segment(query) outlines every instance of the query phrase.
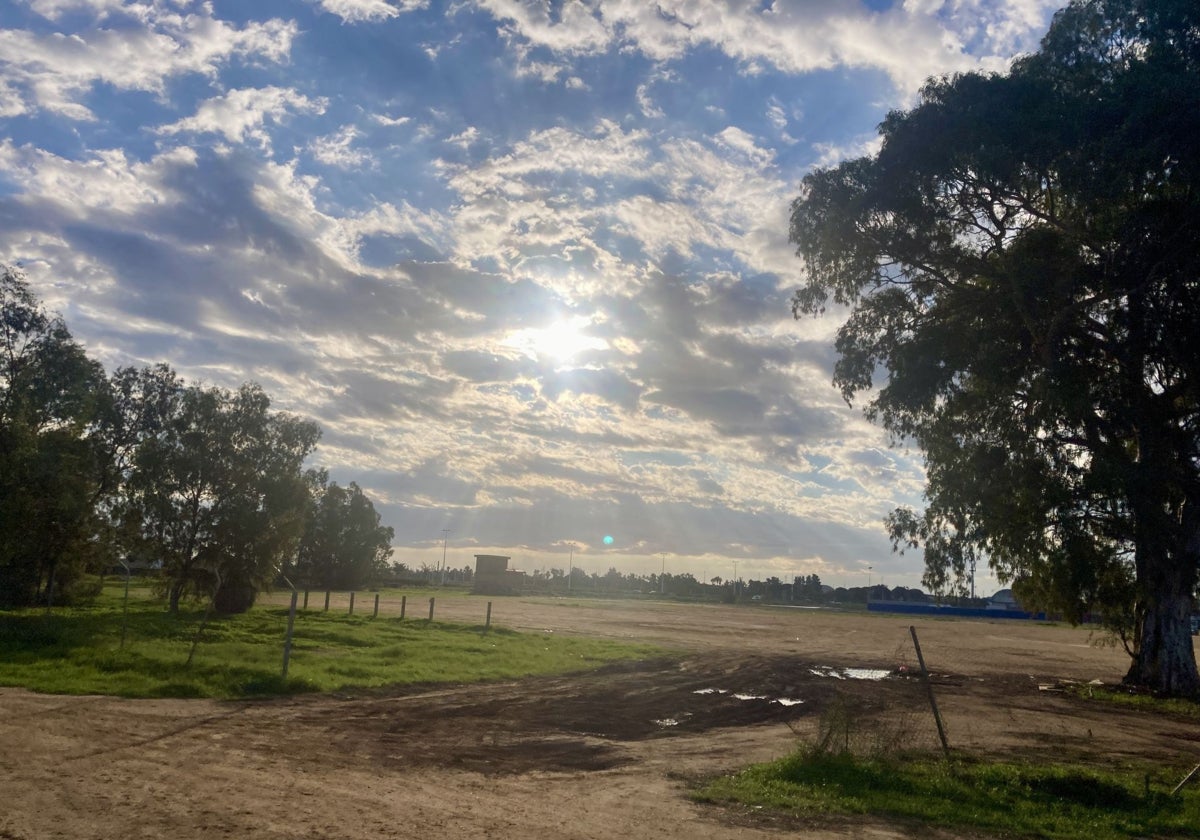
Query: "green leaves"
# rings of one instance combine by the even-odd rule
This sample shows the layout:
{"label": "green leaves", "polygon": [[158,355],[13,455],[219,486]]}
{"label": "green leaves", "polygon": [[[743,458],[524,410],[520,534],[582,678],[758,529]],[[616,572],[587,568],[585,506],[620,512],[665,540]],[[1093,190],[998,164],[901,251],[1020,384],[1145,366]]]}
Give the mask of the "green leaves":
{"label": "green leaves", "polygon": [[355,589],[368,584],[380,573],[386,570],[394,534],[391,528],[380,525],[380,518],[371,501],[354,481],[344,489],[335,482],[327,484],[325,475],[311,475],[314,494],[307,510],[303,536],[300,542],[295,571],[300,579],[330,589]]}

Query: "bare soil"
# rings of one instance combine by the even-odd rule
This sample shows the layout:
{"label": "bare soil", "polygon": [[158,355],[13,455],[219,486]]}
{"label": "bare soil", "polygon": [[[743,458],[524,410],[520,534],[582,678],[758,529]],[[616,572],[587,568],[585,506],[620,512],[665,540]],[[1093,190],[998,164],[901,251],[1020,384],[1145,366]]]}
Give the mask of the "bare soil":
{"label": "bare soil", "polygon": [[[1100,762],[1133,758],[1171,764],[1199,760],[1200,726],[1190,721],[1092,703],[1052,689],[1063,680],[1118,682],[1127,662],[1123,651],[1094,644],[1087,630],[1022,621],[936,620],[783,608],[658,605],[643,602],[496,598],[492,622],[525,632],[582,634],[655,642],[672,654],[577,675],[468,686],[438,685],[344,695],[230,702],[50,696],[0,688],[0,838],[222,837],[303,838],[429,837],[449,840],[551,838],[677,838],[691,840],[793,836],[815,838],[932,836],[918,825],[803,823],[692,802],[687,792],[703,779],[785,754],[818,734],[824,712],[836,703],[850,710],[856,735],[893,738],[908,746],[937,746],[908,628],[915,623],[953,747],[976,753],[1071,756]],[[437,603],[438,619],[482,623],[485,599],[451,597]],[[875,681],[831,677],[829,666],[886,669],[889,677]],[[385,603],[380,615],[396,615],[399,606]]]}

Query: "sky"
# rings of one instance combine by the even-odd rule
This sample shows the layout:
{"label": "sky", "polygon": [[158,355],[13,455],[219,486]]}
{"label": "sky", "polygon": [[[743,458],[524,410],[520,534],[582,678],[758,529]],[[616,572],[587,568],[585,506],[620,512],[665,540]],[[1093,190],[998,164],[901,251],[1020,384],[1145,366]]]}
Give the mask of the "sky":
{"label": "sky", "polygon": [[21,267],[34,290],[107,368],[167,362],[187,379],[231,388],[255,380],[271,395],[274,408],[314,419],[324,432],[313,460],[341,484],[357,481],[395,532],[394,561],[468,566],[477,552],[512,555],[512,567],[688,573],[704,580],[818,574],[829,585],[920,585],[920,555],[893,555],[881,521],[898,504],[921,506],[921,453],[893,444],[832,386],[833,339],[844,312],[794,321],[788,301],[804,275],[788,236],[789,209],[805,173],[877,150],[876,127],[889,110],[913,106],[927,76],[972,70],[1003,71],[1015,55],[1036,49],[1058,0],[569,0],[0,0],[0,262]]}

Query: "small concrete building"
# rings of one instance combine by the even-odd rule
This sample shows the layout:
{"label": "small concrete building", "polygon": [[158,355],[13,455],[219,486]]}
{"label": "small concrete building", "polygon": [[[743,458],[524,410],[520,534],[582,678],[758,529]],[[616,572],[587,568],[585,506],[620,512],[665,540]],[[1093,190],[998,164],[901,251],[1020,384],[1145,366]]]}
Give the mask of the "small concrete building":
{"label": "small concrete building", "polygon": [[511,557],[500,555],[475,555],[476,563],[473,592],[479,594],[518,594],[524,587],[525,575],[523,571],[508,569],[508,563]]}

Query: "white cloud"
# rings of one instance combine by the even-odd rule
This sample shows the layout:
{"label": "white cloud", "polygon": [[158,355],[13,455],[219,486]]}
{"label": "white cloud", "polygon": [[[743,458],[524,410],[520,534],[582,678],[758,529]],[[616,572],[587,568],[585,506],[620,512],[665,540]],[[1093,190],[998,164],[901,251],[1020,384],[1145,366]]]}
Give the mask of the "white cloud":
{"label": "white cloud", "polygon": [[[286,59],[297,31],[294,23],[274,19],[249,23],[241,28],[213,18],[211,7],[205,4],[198,13],[182,14],[155,6],[121,6],[118,11],[133,18],[132,24],[110,29],[97,27],[70,34],[32,32],[25,30],[0,30],[0,79],[11,89],[20,90],[26,109],[42,108],[76,120],[93,120],[92,112],[80,100],[98,84],[107,84],[122,90],[142,90],[162,94],[167,79],[185,74],[214,75],[220,66],[234,57],[257,57],[276,62]],[[96,13],[116,13],[109,3],[87,4]],[[67,4],[45,4],[44,13],[59,13]]]}
{"label": "white cloud", "polygon": [[396,0],[392,3],[388,0],[318,0],[318,5],[323,11],[339,16],[347,23],[376,22],[395,17],[403,13],[427,8],[429,0]]}
{"label": "white cloud", "polygon": [[488,11],[497,19],[506,23],[535,45],[568,54],[592,54],[604,51],[609,45],[611,34],[595,8],[577,0],[566,0],[558,8],[558,14],[553,16],[551,4],[540,0],[477,0],[477,5]]}
{"label": "white cloud", "polygon": [[649,87],[646,83],[638,86],[636,94],[638,104],[643,115],[648,118],[654,119],[661,118],[665,116],[664,112],[654,102],[649,93]]}
{"label": "white cloud", "polygon": [[175,148],[144,162],[129,159],[121,149],[98,150],[77,161],[29,146],[16,147],[10,140],[0,145],[0,173],[6,173],[22,186],[22,193],[40,202],[54,205],[59,212],[74,218],[84,218],[97,211],[128,216],[151,208],[171,206],[179,201],[179,194],[166,182],[166,174],[180,167],[195,166],[196,153],[188,147]]}
{"label": "white cloud", "polygon": [[403,116],[393,118],[383,114],[373,114],[371,117],[372,121],[388,127],[395,127],[405,125],[411,121],[411,117]]}
{"label": "white cloud", "polygon": [[446,144],[456,146],[465,150],[475,143],[479,141],[481,137],[479,130],[474,126],[468,126],[465,130],[455,135],[449,137],[444,141]]}
{"label": "white cloud", "polygon": [[353,148],[354,141],[360,136],[358,130],[352,125],[345,125],[333,134],[318,138],[311,142],[308,148],[314,159],[323,164],[343,169],[349,169],[373,166],[375,162],[371,154],[360,148]]}
{"label": "white cloud", "polygon": [[883,70],[902,94],[911,95],[927,76],[979,67],[996,68],[1015,52],[1033,48],[1058,0],[1026,0],[998,5],[987,0],[940,0],[906,3],[881,13],[839,0],[781,0],[765,5],[757,0],[664,0],[655,4],[636,0],[569,0],[556,17],[544,0],[474,0],[507,28],[516,45],[523,38],[528,44],[568,56],[595,54],[629,46],[657,61],[674,61],[698,46],[712,46],[741,62],[743,73],[759,74],[765,64],[793,74],[840,66]]}
{"label": "white cloud", "polygon": [[182,132],[213,133],[221,134],[231,142],[242,142],[248,139],[256,140],[264,148],[269,147],[269,137],[265,130],[267,122],[279,123],[290,113],[322,114],[329,103],[323,98],[312,99],[292,89],[272,86],[271,87],[238,89],[203,101],[199,105],[195,114],[171,124],[159,127],[156,131],[160,134],[176,134]]}
{"label": "white cloud", "polygon": [[813,147],[818,156],[812,165],[817,168],[827,168],[835,166],[843,161],[877,154],[882,146],[882,137],[874,132],[868,135],[857,137],[846,143],[840,144],[818,143]]}

